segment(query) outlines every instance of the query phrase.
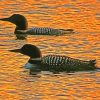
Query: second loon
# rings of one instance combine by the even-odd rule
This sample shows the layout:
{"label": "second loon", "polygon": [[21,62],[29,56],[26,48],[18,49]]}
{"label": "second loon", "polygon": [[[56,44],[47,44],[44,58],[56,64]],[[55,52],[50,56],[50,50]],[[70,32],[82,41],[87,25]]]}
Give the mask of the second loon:
{"label": "second loon", "polygon": [[7,18],[1,18],[0,20],[5,21],[11,22],[12,23],[16,25],[16,27],[15,32],[14,32],[18,40],[19,39],[24,39],[28,36],[26,35],[60,35],[70,33],[74,33],[74,30],[72,29],[57,29],[46,27],[34,27],[30,29],[28,29],[28,24],[27,20],[23,15],[17,14],[13,14],[13,15]]}
{"label": "second loon", "polygon": [[28,60],[28,64],[26,64],[26,68],[28,68],[32,70],[33,71],[48,71],[55,72],[59,72],[66,71],[64,72],[76,71],[91,70],[96,69],[96,65],[95,67],[96,61],[94,60],[85,61],[81,60],[72,58],[67,56],[57,55],[47,55],[43,57],[42,56],[40,49],[34,45],[30,44],[25,44],[22,48],[18,49],[10,50],[12,52],[17,52],[21,53],[30,57],[29,62]]}

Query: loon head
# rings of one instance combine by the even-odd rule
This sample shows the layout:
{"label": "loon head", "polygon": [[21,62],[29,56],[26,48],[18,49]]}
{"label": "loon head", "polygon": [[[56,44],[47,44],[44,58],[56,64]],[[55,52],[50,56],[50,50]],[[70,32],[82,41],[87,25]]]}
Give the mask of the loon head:
{"label": "loon head", "polygon": [[7,18],[1,18],[0,20],[5,21],[11,22],[12,23],[16,25],[16,27],[15,32],[14,32],[17,38],[18,39],[22,39],[20,40],[25,39],[26,39],[27,35],[25,34],[18,34],[20,33],[16,30],[27,30],[28,26],[28,23],[26,19],[23,15],[17,14],[13,14],[13,15]]}
{"label": "loon head", "polygon": [[34,45],[30,44],[25,44],[22,48],[18,49],[10,50],[12,52],[18,52],[25,55],[29,56],[29,57],[34,59],[35,58],[41,58],[42,56],[41,57],[41,52],[39,48]]}
{"label": "loon head", "polygon": [[0,20],[5,21],[11,22],[12,23],[16,25],[16,30],[26,30],[28,26],[28,24],[26,19],[23,15],[17,14],[13,14],[13,15],[7,18],[1,18]]}

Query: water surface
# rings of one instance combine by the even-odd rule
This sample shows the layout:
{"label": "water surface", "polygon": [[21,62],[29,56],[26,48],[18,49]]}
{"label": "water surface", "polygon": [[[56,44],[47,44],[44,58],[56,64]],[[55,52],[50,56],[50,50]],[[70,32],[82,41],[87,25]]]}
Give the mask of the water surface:
{"label": "water surface", "polygon": [[58,0],[60,1],[54,0],[13,0],[15,1],[0,0],[0,18],[11,16],[12,14],[16,13],[24,15],[27,18],[30,29],[33,26],[37,26],[57,28],[65,28],[63,29],[71,28],[78,32],[77,34],[69,34],[65,36],[28,36],[27,40],[16,40],[15,37],[14,33],[15,25],[12,24],[8,22],[4,22],[0,21],[0,100],[56,100],[99,100],[100,98],[100,72],[99,70],[91,71],[77,72],[73,73],[67,73],[53,74],[49,72],[43,72],[37,75],[29,75],[29,72],[23,68],[24,64],[26,63],[29,58],[26,56],[19,54],[9,52],[8,50],[18,48],[27,43],[29,43],[33,44],[37,46],[41,49],[43,55],[51,54],[55,54],[66,55],[74,58],[78,58],[84,60],[95,59],[97,60],[97,64],[96,66],[100,67],[100,10],[99,12],[100,6],[100,1],[98,0]]}

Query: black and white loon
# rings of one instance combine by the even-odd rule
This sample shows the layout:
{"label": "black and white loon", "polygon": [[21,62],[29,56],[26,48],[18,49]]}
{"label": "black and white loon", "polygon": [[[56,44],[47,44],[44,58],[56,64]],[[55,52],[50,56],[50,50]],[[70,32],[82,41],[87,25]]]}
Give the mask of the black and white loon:
{"label": "black and white loon", "polygon": [[14,32],[18,40],[19,39],[26,39],[24,38],[28,36],[26,35],[60,35],[70,33],[74,33],[73,29],[57,29],[46,27],[34,27],[30,29],[28,29],[28,24],[27,20],[23,15],[17,14],[13,14],[13,15],[7,18],[1,18],[0,20],[5,21],[11,22],[12,23],[16,25],[16,27],[15,32]]}
{"label": "black and white loon", "polygon": [[[29,62],[28,60],[28,65],[33,65],[31,64],[35,65],[35,67],[31,67],[32,70],[37,70],[37,69],[41,71],[51,71],[53,72],[56,71],[58,72],[67,71],[65,72],[76,71],[91,70],[96,69],[95,63],[96,65],[96,60],[82,61],[84,60],[75,59],[67,56],[57,55],[47,55],[43,57],[42,56],[41,52],[39,48],[33,45],[29,44],[25,44],[22,48],[18,49],[10,50],[12,52],[19,52],[30,57]],[[29,67],[30,69],[30,66],[27,66],[27,68]]]}

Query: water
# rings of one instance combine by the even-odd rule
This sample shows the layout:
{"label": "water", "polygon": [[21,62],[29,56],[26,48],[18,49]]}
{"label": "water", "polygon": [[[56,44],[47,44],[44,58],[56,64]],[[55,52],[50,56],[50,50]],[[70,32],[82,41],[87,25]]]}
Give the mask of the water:
{"label": "water", "polygon": [[71,34],[64,36],[28,36],[27,40],[16,40],[14,34],[15,25],[11,24],[12,23],[4,22],[0,21],[0,100],[85,100],[99,100],[100,98],[100,72],[99,70],[91,71],[77,72],[73,73],[67,73],[53,74],[49,72],[43,72],[37,75],[30,75],[28,71],[23,68],[24,64],[26,63],[29,58],[26,56],[19,54],[9,52],[8,50],[18,48],[27,43],[29,43],[33,44],[37,46],[41,49],[43,55],[52,54],[56,54],[67,55],[74,58],[78,58],[84,60],[94,59],[98,60],[96,66],[100,67],[100,18],[99,5],[100,1],[98,0],[92,1],[94,0],[87,0],[89,1],[81,0],[58,0],[60,1],[54,0],[13,0],[15,1],[0,0],[0,18],[2,18],[10,16],[15,13],[18,13],[23,15],[27,18],[29,26],[29,28],[33,26],[43,26],[55,28],[71,28],[78,32],[77,34]]}

